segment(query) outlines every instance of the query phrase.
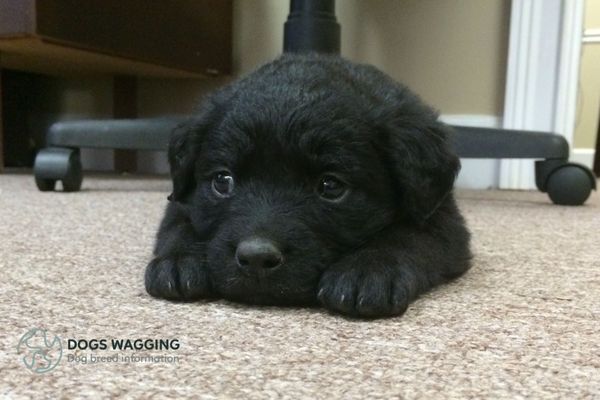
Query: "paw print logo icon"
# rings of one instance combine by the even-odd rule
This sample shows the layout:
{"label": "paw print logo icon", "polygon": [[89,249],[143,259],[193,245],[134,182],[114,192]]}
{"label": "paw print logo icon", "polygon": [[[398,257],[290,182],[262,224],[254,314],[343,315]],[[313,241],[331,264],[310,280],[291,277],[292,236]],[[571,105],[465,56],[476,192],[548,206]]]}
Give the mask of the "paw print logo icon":
{"label": "paw print logo icon", "polygon": [[38,328],[32,328],[21,337],[17,347],[17,352],[21,358],[25,366],[33,372],[41,374],[53,370],[59,363],[62,357],[62,343],[59,337],[48,334],[46,330]]}

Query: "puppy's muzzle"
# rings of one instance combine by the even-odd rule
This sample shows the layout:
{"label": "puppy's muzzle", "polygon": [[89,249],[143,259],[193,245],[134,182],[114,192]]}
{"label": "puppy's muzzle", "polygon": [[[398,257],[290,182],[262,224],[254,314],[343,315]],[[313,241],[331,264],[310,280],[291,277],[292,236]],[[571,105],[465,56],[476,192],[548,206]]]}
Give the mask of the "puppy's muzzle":
{"label": "puppy's muzzle", "polygon": [[247,272],[263,274],[274,271],[282,265],[283,261],[283,255],[275,243],[267,239],[259,237],[253,237],[240,241],[237,247],[235,255],[238,266],[243,270]]}

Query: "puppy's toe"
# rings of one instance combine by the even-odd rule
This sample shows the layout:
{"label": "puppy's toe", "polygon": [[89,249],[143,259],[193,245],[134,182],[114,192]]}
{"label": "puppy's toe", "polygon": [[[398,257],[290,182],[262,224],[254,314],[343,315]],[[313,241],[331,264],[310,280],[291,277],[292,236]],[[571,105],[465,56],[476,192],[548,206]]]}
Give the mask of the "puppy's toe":
{"label": "puppy's toe", "polygon": [[176,290],[177,287],[176,282],[177,273],[175,263],[173,259],[160,259],[158,258],[151,261],[146,268],[145,277],[145,284],[147,292],[154,297],[171,298],[178,298],[179,296]]}
{"label": "puppy's toe", "polygon": [[327,308],[341,313],[351,315],[355,313],[355,306],[357,287],[357,278],[351,270],[345,273],[339,274],[328,270],[321,279],[317,296],[319,301]]}
{"label": "puppy's toe", "polygon": [[190,300],[200,298],[208,295],[209,289],[208,279],[206,271],[202,265],[195,258],[188,256],[180,256],[182,257],[157,258],[153,260],[148,264],[145,274],[145,284],[147,292],[152,296],[172,300]]}
{"label": "puppy's toe", "polygon": [[411,290],[405,279],[396,279],[393,283],[392,281],[390,296],[389,300],[390,304],[390,309],[392,314],[397,315],[403,314],[407,309],[410,302],[414,295]]}
{"label": "puppy's toe", "polygon": [[195,299],[208,296],[210,289],[207,271],[194,257],[183,257],[179,259],[177,264],[179,276],[179,288],[183,298],[186,299]]}
{"label": "puppy's toe", "polygon": [[356,311],[358,315],[365,317],[375,317],[388,315],[392,314],[390,298],[390,289],[391,283],[387,276],[383,276],[374,272],[373,274],[368,274],[363,278],[359,284],[356,306]]}

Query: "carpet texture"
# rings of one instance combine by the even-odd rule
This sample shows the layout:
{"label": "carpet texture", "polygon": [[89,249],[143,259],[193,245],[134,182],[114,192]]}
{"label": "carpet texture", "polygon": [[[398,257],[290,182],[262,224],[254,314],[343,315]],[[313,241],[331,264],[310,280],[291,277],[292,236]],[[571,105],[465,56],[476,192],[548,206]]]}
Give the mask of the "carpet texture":
{"label": "carpet texture", "polygon": [[[144,292],[143,273],[171,183],[164,179],[87,177],[80,193],[39,193],[29,175],[0,174],[0,347],[0,398],[103,398],[107,397],[170,398],[296,399],[433,398],[600,398],[600,196],[595,193],[584,207],[554,207],[544,194],[533,192],[458,191],[458,199],[473,235],[474,265],[469,273],[453,283],[421,296],[402,317],[375,321],[354,321],[316,309],[290,309],[244,306],[221,301],[189,303],[174,303],[152,299]],[[19,346],[21,337],[33,327],[47,329],[47,338],[59,337],[63,356],[52,371],[37,374],[27,368],[22,357],[37,357],[36,365],[44,365],[30,347]],[[178,339],[179,349],[114,351],[110,339]],[[69,340],[105,339],[107,350],[68,349]],[[56,346],[48,349],[50,363],[58,359]],[[93,357],[114,357],[114,361],[90,362]],[[71,358],[87,356],[86,364]]]}

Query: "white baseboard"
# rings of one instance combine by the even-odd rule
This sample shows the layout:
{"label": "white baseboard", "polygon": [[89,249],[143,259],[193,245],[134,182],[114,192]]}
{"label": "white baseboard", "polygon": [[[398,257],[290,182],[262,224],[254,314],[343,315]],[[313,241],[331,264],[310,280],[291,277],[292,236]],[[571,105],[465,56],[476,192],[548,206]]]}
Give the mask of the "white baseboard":
{"label": "white baseboard", "polygon": [[572,154],[569,160],[584,165],[593,170],[594,159],[595,153],[595,149],[581,148],[576,148],[572,150]]}
{"label": "white baseboard", "polygon": [[[498,187],[499,175],[499,160],[487,159],[461,159],[462,167],[456,182],[455,186],[459,188],[478,189],[488,189]],[[440,115],[440,120],[447,124],[454,125],[494,128],[502,127],[502,118],[492,115],[460,114]]]}
{"label": "white baseboard", "polygon": [[499,128],[502,124],[502,117],[491,115],[469,114],[444,114],[446,115],[441,115],[439,119],[443,122],[452,125],[459,125],[477,127]]}

